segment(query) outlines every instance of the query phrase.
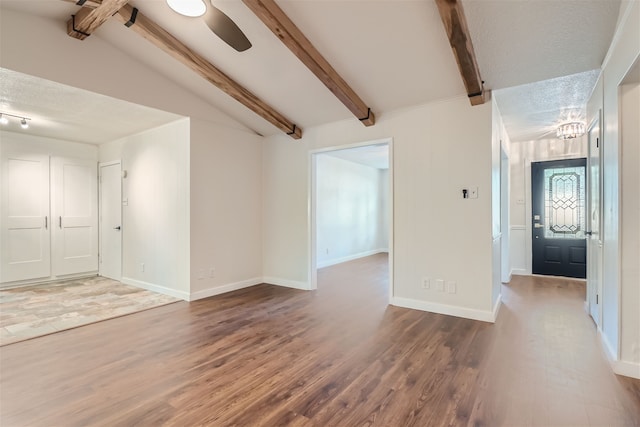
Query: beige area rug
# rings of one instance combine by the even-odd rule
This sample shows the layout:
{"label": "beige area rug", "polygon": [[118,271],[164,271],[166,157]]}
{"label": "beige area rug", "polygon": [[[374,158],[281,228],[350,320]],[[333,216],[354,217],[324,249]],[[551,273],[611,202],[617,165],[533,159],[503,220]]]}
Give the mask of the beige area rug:
{"label": "beige area rug", "polygon": [[179,299],[123,284],[117,281],[102,277],[91,277],[80,279],[4,290],[0,290],[0,346],[84,325],[145,310],[179,301]]}

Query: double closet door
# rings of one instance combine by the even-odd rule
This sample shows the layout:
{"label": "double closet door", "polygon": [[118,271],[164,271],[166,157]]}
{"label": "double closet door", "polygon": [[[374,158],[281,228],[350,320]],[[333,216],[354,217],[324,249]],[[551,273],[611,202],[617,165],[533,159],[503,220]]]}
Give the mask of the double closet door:
{"label": "double closet door", "polygon": [[56,278],[76,274],[98,271],[98,210],[97,163],[92,160],[64,158],[35,153],[3,151],[1,162],[2,166],[1,206],[0,219],[1,223],[0,283]]}

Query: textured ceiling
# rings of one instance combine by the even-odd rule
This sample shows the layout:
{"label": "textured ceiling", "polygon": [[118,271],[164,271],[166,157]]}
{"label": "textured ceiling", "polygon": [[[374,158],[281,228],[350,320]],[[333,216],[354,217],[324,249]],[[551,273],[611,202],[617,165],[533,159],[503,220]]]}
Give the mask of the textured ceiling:
{"label": "textured ceiling", "polygon": [[177,120],[180,116],[123,101],[9,70],[0,68],[0,112],[29,117],[29,129],[21,129],[18,120],[11,119],[7,125],[3,125],[0,129],[65,140],[96,144],[111,141]]}
{"label": "textured ceiling", "polygon": [[555,137],[556,128],[562,123],[570,121],[585,121],[585,107],[599,76],[599,69],[572,75],[494,91],[493,94],[504,121],[505,127],[512,141],[524,141]]}
{"label": "textured ceiling", "polygon": [[481,74],[488,88],[499,89],[565,76],[599,68],[603,62],[614,33],[620,9],[620,0],[463,0],[464,7]]}
{"label": "textured ceiling", "polygon": [[389,169],[389,148],[388,144],[378,144],[333,151],[322,153],[327,155],[379,169]]}
{"label": "textured ceiling", "polygon": [[[278,0],[279,5],[379,117],[392,110],[463,95],[465,91],[439,16],[434,0]],[[610,43],[618,15],[620,0],[463,0],[481,73],[488,88],[498,89],[521,85],[596,69],[600,66]],[[201,18],[185,18],[171,11],[164,0],[130,0],[132,4],[229,75],[303,128],[344,119],[354,119],[352,115],[282,43],[238,0],[216,0],[216,6],[225,12],[242,28],[253,44],[250,50],[238,53],[212,34]],[[111,19],[83,43],[91,43],[91,39],[98,37],[156,70],[248,127],[263,135],[280,133],[276,128],[116,21]],[[62,32],[67,18],[79,8],[72,3],[58,0],[0,0],[0,7],[41,16],[56,22]],[[570,108],[569,104],[559,107],[557,103],[547,109]],[[526,98],[517,105],[528,105]]]}

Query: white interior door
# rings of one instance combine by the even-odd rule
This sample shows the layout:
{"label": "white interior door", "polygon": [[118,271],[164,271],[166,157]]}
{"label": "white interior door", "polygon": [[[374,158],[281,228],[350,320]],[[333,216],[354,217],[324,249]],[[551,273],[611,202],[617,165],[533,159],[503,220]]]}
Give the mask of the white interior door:
{"label": "white interior door", "polygon": [[601,207],[602,188],[601,161],[602,140],[600,130],[600,120],[599,115],[590,127],[588,133],[588,212],[587,225],[588,229],[587,248],[587,294],[589,312],[596,325],[600,326],[600,313],[602,289],[602,276],[600,260],[602,255],[602,245],[601,220],[602,216]]}
{"label": "white interior door", "polygon": [[49,213],[49,159],[48,155],[4,152],[1,161],[2,178],[1,193],[1,253],[0,282],[8,282],[40,278],[50,276],[50,237],[49,228],[51,224]]}
{"label": "white interior door", "polygon": [[100,275],[117,280],[121,280],[122,246],[121,217],[122,213],[121,180],[121,163],[100,165]]}
{"label": "white interior door", "polygon": [[98,209],[97,165],[95,161],[80,159],[52,158],[52,204],[53,272],[55,276],[98,271]]}

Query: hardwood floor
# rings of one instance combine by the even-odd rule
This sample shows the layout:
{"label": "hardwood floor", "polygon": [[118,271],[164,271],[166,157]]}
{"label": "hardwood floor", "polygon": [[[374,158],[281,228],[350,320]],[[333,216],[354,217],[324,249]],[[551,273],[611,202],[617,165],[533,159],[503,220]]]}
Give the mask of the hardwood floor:
{"label": "hardwood floor", "polygon": [[496,325],[387,306],[386,256],[378,255],[319,270],[319,290],[312,292],[262,285],[191,303],[182,302],[0,348],[0,425],[5,426],[169,425],[184,426],[297,426],[578,425],[637,425],[640,418],[640,382],[613,375],[602,354],[592,324],[582,308],[584,284],[567,280],[517,277],[504,289],[504,304]]}

